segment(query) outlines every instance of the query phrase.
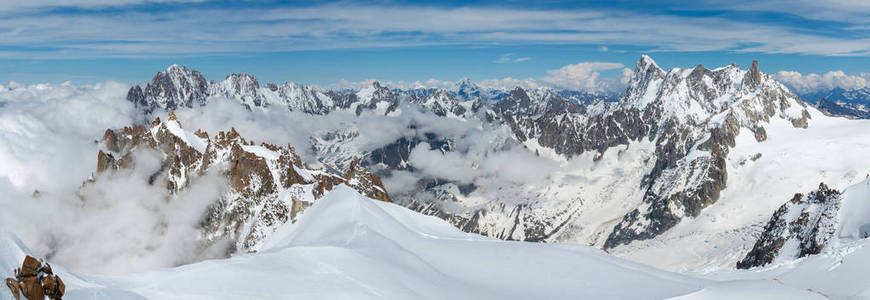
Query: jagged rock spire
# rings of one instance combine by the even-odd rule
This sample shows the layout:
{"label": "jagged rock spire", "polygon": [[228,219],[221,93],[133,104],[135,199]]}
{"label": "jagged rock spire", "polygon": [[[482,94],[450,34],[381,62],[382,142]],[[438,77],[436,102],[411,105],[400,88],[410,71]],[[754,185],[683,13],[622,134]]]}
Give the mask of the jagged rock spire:
{"label": "jagged rock spire", "polygon": [[762,77],[761,73],[759,69],[757,60],[753,60],[753,61],[744,78],[744,84],[753,87],[757,86],[761,83]]}

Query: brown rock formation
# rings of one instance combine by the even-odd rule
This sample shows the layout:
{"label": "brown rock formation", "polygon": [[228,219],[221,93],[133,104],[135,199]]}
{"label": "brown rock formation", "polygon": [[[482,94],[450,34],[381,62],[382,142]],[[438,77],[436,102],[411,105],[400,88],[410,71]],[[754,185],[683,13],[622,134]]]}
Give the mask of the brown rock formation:
{"label": "brown rock formation", "polygon": [[372,174],[366,169],[359,165],[360,160],[357,156],[351,163],[344,177],[347,185],[359,191],[370,198],[386,202],[391,202],[390,198],[379,177]]}
{"label": "brown rock formation", "polygon": [[49,264],[43,264],[35,258],[27,256],[24,260],[20,269],[15,270],[15,274],[16,278],[6,278],[6,284],[15,299],[20,300],[21,296],[29,300],[43,299],[47,297],[50,299],[61,299],[65,291],[65,285],[61,279],[54,274]]}

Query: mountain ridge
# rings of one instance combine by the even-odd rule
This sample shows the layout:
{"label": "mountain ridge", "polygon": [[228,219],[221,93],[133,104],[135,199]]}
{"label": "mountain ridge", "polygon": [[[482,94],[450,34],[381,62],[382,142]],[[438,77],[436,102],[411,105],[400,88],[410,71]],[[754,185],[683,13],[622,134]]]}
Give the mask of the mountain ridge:
{"label": "mountain ridge", "polygon": [[[339,168],[358,157],[358,162],[383,178],[414,175],[413,188],[388,193],[395,202],[411,209],[443,218],[465,231],[511,240],[579,242],[614,248],[658,237],[683,221],[699,217],[706,209],[719,201],[721,192],[727,188],[734,158],[730,153],[745,133],[753,143],[765,143],[772,123],[785,122],[791,130],[803,130],[811,126],[815,110],[771,76],[762,72],[756,60],[744,71],[734,64],[709,70],[705,67],[662,69],[647,55],[638,60],[625,93],[617,102],[596,101],[591,103],[564,98],[558,90],[514,88],[499,99],[468,99],[467,95],[480,95],[469,80],[458,81],[464,92],[458,93],[445,89],[392,89],[375,82],[363,89],[354,91],[312,91],[319,96],[301,96],[303,103],[333,103],[310,111],[294,109],[317,116],[342,111],[358,116],[369,115],[388,120],[401,120],[413,110],[434,116],[435,120],[463,125],[473,131],[458,134],[433,132],[413,117],[403,130],[408,131],[394,141],[361,151],[353,145],[365,142],[352,121],[348,128],[312,134],[311,143],[316,159],[329,168]],[[557,171],[550,185],[531,186],[523,190],[502,179],[479,178],[468,181],[422,172],[418,154],[432,151],[439,154],[431,159],[444,159],[455,155],[468,156],[472,171],[482,167],[476,161],[500,153],[523,152],[564,164],[605,165],[613,167]],[[484,149],[471,150],[462,139],[484,133],[488,143]],[[609,178],[614,181],[605,185],[596,181],[581,185],[566,180],[573,178],[596,178]],[[624,178],[611,178],[607,169],[631,174]],[[279,90],[279,86],[267,85],[267,90]],[[322,100],[311,102],[304,99],[318,98]],[[628,155],[630,163],[620,162]],[[266,109],[276,106],[260,105]]]}

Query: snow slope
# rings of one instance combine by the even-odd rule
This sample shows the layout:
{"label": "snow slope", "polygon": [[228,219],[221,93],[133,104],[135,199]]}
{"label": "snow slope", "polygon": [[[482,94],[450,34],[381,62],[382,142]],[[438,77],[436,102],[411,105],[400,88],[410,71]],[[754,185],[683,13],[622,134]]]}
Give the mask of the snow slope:
{"label": "snow slope", "polygon": [[[415,213],[402,207],[365,198],[350,188],[338,187],[311,207],[299,222],[282,227],[259,253],[245,254],[222,260],[212,260],[174,268],[120,276],[97,276],[71,273],[58,265],[55,269],[68,285],[66,299],[252,299],[302,298],[307,299],[638,299],[657,299],[684,296],[690,299],[725,296],[738,289],[752,296],[788,295],[791,299],[823,299],[820,295],[797,288],[760,280],[719,282],[672,273],[616,258],[594,248],[585,246],[501,241],[462,232],[440,219]],[[0,233],[0,275],[9,276],[11,269],[28,251],[11,233]]]}
{"label": "snow slope", "polygon": [[820,254],[767,267],[747,271],[737,270],[720,270],[699,276],[714,280],[733,280],[737,279],[750,280],[770,279],[785,285],[798,286],[826,296],[830,299],[870,299],[870,278],[866,275],[868,266],[870,266],[870,240],[843,240],[827,249]]}

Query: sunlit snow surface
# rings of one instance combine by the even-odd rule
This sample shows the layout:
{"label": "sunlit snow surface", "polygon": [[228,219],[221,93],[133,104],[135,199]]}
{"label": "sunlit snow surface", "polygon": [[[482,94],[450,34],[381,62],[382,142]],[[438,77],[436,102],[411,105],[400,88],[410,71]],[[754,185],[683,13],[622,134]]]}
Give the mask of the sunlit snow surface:
{"label": "sunlit snow surface", "polygon": [[[338,187],[308,210],[297,224],[283,226],[258,253],[238,255],[227,259],[207,261],[175,268],[118,276],[99,276],[71,273],[61,266],[52,266],[68,285],[65,299],[323,299],[661,299],[673,297],[703,299],[741,295],[741,299],[770,299],[775,296],[793,299],[825,299],[821,294],[807,290],[802,283],[816,278],[818,282],[829,282],[831,289],[837,289],[837,281],[819,274],[820,268],[831,267],[812,260],[784,272],[797,283],[793,286],[766,277],[778,275],[773,271],[766,273],[742,272],[729,275],[736,277],[753,277],[758,279],[717,281],[668,272],[617,258],[592,247],[573,245],[500,241],[462,232],[439,219],[419,214],[398,206],[365,198],[349,188]],[[11,234],[0,232],[0,276],[7,277],[29,250]],[[847,275],[870,265],[870,256],[860,250],[846,256],[846,263],[838,268]],[[869,282],[865,277],[853,279],[851,292]]]}

